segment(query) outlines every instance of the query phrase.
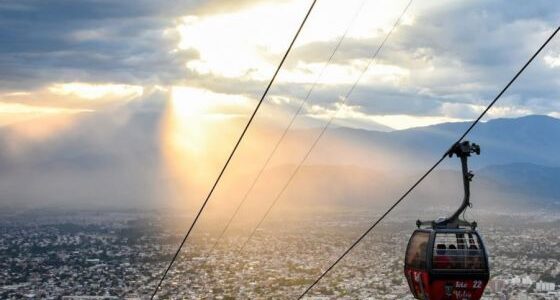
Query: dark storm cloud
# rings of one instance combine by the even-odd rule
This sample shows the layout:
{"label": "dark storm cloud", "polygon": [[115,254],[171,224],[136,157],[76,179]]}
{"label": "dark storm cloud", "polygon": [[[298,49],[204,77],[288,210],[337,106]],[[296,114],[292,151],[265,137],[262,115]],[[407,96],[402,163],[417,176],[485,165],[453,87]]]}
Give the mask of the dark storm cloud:
{"label": "dark storm cloud", "polygon": [[109,81],[133,84],[163,84],[179,80],[187,75],[184,65],[187,60],[198,56],[195,51],[171,51],[176,47],[178,38],[175,34],[163,35],[164,30],[173,26],[174,19],[195,10],[201,5],[196,1],[108,1],[104,0],[68,1],[57,0],[53,1],[5,1],[0,4],[0,66],[0,90],[17,90],[35,88],[54,81],[74,81],[105,82]]}

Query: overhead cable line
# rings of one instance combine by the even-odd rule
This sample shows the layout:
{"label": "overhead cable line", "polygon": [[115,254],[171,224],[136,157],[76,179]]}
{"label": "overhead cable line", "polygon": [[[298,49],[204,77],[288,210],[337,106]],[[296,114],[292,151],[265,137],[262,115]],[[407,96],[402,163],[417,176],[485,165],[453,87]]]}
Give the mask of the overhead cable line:
{"label": "overhead cable line", "polygon": [[305,16],[287,49],[267,86],[242,132],[214,183],[188,230],[168,266],[164,272],[158,284],[154,290],[151,299],[154,298],[166,277],[167,274],[172,267],[181,250],[193,229],[222,177],[247,131],[276,78],[304,26],[315,5],[318,0],[313,0]]}
{"label": "overhead cable line", "polygon": [[208,257],[215,249],[231,225],[231,224],[238,214],[241,208],[244,204],[251,193],[275,154],[295,122],[297,118],[301,113],[310,96],[319,82],[328,66],[329,66],[357,17],[365,4],[365,0],[363,0],[354,14],[350,22],[334,47],[327,61],[323,66],[315,80],[312,84],[302,101],[278,140],[259,171],[234,211],[233,215],[230,218],[212,246],[208,252],[205,261],[206,261]]}
{"label": "overhead cable line", "polygon": [[[441,158],[420,177],[396,202],[380,217],[346,250],[324,271],[321,274],[297,299],[301,299],[326,275],[356,246],[393,210],[397,206],[434,170],[446,157],[450,151],[448,150],[443,154]],[[517,79],[558,32],[560,28],[559,26],[531,57],[515,75],[507,84],[489,104],[483,112],[472,123],[453,145],[461,142],[480,121],[485,114],[489,111],[500,98]]]}
{"label": "overhead cable line", "polygon": [[276,196],[258,223],[253,229],[249,236],[241,246],[238,251],[242,251],[255,234],[271,211],[277,202],[279,200],[298,172],[303,164],[308,158],[334,119],[338,114],[359,83],[382,49],[402,19],[412,2],[412,0],[410,0],[401,13],[393,25],[390,31],[386,35],[363,69],[358,77],[353,83],[351,87],[339,103],[339,107],[331,116],[327,122],[323,127],[302,159],[298,164],[280,191]]}

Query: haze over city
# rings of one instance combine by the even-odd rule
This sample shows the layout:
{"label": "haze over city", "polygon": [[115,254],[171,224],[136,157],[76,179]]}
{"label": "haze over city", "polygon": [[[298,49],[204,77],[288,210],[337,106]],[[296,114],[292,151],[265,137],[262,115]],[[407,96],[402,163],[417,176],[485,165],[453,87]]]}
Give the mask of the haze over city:
{"label": "haze over city", "polygon": [[[160,275],[214,183],[302,21],[311,2],[290,0],[79,1],[7,1],[0,2],[0,211],[2,228],[0,232],[0,298],[124,297],[148,299]],[[318,0],[203,213],[169,281],[162,288],[162,298],[297,298],[301,290],[441,157],[559,25],[560,5],[554,1],[423,1],[355,0]],[[467,220],[477,221],[489,244],[491,279],[485,295],[489,299],[559,299],[560,275],[558,236],[551,231],[559,222],[560,141],[560,38],[554,37],[466,138],[482,146],[480,154],[471,157],[473,207],[465,213]],[[459,160],[448,158],[388,217],[388,221],[327,281],[312,295],[334,299],[400,299],[411,296],[402,273],[403,255],[417,219],[430,220],[453,213],[463,197]],[[518,249],[507,249],[495,234],[517,244]],[[237,247],[246,243],[247,250],[236,256]]]}

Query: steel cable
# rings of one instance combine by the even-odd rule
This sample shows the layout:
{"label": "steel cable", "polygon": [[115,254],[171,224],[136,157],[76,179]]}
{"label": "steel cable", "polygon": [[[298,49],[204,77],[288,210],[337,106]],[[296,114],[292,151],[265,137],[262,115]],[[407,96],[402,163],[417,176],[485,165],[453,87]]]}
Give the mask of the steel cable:
{"label": "steel cable", "polygon": [[153,299],[159,290],[169,271],[172,267],[181,250],[184,245],[197,222],[217,186],[226,170],[236,151],[247,131],[260,107],[267,95],[278,74],[290,52],[315,5],[318,0],[313,0],[303,20],[293,38],[288,48],[284,54],[280,62],[267,86],[253,112],[243,130],[240,136],[214,183],[203,203],[196,215],[188,230],[169,264],[153,292],[150,299]]}
{"label": "steel cable", "polygon": [[[409,195],[447,156],[448,150],[442,156],[430,169],[425,173],[379,218],[347,249],[305,290],[297,299],[301,299],[327,274],[356,246],[384,219],[387,215]],[[483,112],[472,123],[453,145],[461,142],[472,130],[479,122],[482,118],[493,106],[517,79],[557,33],[560,29],[559,26],[540,47],[498,94],[489,104]]]}
{"label": "steel cable", "polygon": [[353,83],[351,87],[340,102],[338,108],[321,130],[319,134],[315,139],[310,147],[296,167],[296,168],[291,174],[287,181],[269,206],[265,213],[257,224],[253,229],[249,236],[241,246],[238,251],[241,252],[252,238],[283,194],[292,181],[293,180],[303,164],[307,159],[322,137],[343,106],[356,88],[358,84],[380,52],[410,6],[413,0],[410,0],[403,10],[390,30],[379,45],[358,77]]}

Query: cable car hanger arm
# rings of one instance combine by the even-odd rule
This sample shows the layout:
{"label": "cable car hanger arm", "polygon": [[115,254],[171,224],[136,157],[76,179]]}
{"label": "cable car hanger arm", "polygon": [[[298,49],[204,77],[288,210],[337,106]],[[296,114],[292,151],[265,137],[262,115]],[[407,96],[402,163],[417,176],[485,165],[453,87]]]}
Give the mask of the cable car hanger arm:
{"label": "cable car hanger arm", "polygon": [[417,227],[429,225],[436,228],[456,228],[460,226],[469,226],[474,229],[477,225],[476,222],[469,222],[459,219],[459,217],[464,210],[472,205],[470,201],[470,182],[474,175],[468,168],[468,158],[472,153],[479,155],[480,153],[480,146],[474,143],[471,144],[469,141],[464,141],[459,143],[455,143],[446,153],[445,156],[452,157],[455,155],[460,158],[461,162],[464,192],[463,202],[456,212],[449,217],[442,220],[426,221],[417,221]]}

